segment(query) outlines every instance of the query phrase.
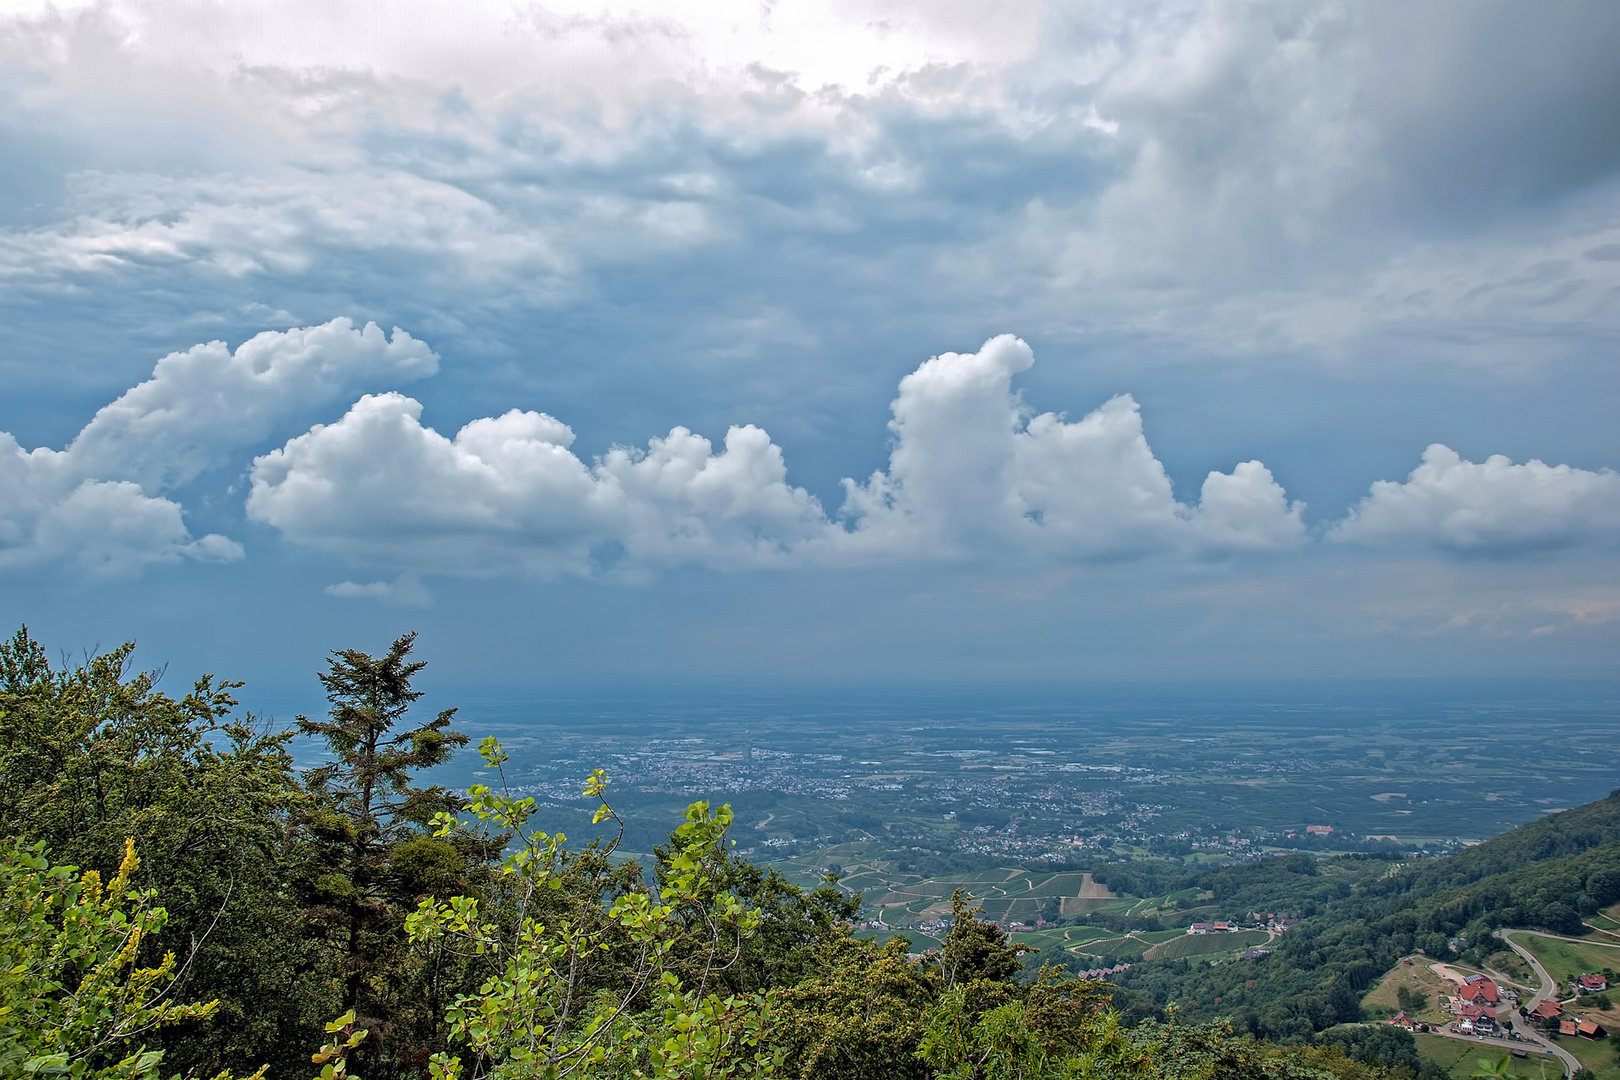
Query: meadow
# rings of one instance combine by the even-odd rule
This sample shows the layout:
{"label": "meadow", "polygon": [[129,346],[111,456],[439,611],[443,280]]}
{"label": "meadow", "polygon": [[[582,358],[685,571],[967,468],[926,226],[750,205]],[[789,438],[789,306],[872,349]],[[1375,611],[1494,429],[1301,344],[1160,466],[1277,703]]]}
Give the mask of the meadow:
{"label": "meadow", "polygon": [[1567,994],[1570,979],[1583,973],[1620,970],[1620,946],[1608,946],[1595,942],[1580,942],[1532,934],[1522,934],[1515,937],[1517,941],[1534,954],[1550,974],[1559,981]]}

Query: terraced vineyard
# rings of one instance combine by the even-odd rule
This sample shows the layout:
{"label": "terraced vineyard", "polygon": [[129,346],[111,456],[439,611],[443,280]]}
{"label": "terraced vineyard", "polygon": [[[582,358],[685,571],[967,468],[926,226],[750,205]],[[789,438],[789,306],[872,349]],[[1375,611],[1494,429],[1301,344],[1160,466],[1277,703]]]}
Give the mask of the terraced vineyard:
{"label": "terraced vineyard", "polygon": [[[1191,957],[1216,957],[1268,942],[1273,936],[1261,930],[1190,936],[1185,925],[1199,918],[1199,908],[1184,905],[1204,898],[1198,889],[1184,889],[1157,897],[1120,896],[1085,872],[1070,871],[1043,872],[1011,868],[924,878],[896,873],[892,859],[884,858],[874,844],[846,844],[823,850],[813,857],[792,860],[785,869],[801,885],[815,885],[830,866],[838,868],[841,888],[862,894],[869,924],[863,932],[880,937],[901,931],[921,949],[937,944],[951,910],[951,898],[956,889],[966,890],[988,918],[1009,929],[1011,941],[1034,951],[1062,950],[1088,962]],[[1167,929],[1127,931],[1069,921],[1090,914],[1144,917],[1166,916]]]}

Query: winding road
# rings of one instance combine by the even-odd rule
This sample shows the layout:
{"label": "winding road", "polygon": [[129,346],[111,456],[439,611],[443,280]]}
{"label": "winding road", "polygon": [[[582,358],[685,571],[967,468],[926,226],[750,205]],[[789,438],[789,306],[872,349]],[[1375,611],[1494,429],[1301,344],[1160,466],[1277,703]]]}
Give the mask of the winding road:
{"label": "winding road", "polygon": [[[1530,965],[1539,982],[1539,986],[1533,999],[1523,1007],[1533,1011],[1542,1000],[1559,1001],[1558,984],[1531,952],[1512,939],[1514,934],[1533,932],[1519,929],[1498,929],[1493,933]],[[1567,1075],[1572,1076],[1581,1067],[1580,1063],[1572,1054],[1560,1047],[1525,1033],[1527,1043],[1533,1039],[1560,1058],[1565,1067]]]}

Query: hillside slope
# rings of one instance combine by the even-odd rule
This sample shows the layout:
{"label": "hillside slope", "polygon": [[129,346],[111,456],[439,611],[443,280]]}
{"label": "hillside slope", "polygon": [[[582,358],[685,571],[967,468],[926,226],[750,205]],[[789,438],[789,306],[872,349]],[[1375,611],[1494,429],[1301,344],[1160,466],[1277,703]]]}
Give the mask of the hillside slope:
{"label": "hillside slope", "polygon": [[1437,956],[1452,955],[1454,937],[1466,937],[1465,954],[1493,947],[1488,932],[1499,926],[1539,927],[1563,933],[1581,933],[1581,918],[1620,900],[1620,793],[1536,821],[1453,856],[1417,864],[1355,886],[1348,895],[1327,901],[1278,941],[1272,955],[1253,962],[1230,962],[1215,966],[1187,960],[1145,961],[1120,977],[1121,1001],[1138,1009],[1175,1004],[1182,1015],[1193,1019],[1226,1015],[1258,1035],[1274,1039],[1303,1037],[1337,1024],[1361,1019],[1360,998],[1370,985],[1403,956],[1419,949]]}

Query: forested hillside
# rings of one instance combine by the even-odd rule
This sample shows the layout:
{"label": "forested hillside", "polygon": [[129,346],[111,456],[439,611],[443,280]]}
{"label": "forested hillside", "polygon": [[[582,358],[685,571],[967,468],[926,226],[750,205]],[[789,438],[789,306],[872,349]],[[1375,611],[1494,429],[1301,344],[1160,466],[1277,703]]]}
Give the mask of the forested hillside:
{"label": "forested hillside", "polygon": [[[1262,965],[1139,963],[1121,995],[1053,968],[1035,971],[963,895],[942,949],[922,957],[852,932],[859,901],[830,886],[807,891],[731,853],[729,808],[697,802],[647,866],[617,856],[622,827],[605,774],[580,778],[605,838],[581,846],[546,828],[533,799],[513,797],[502,782],[505,753],[493,738],[479,745],[489,783],[460,794],[417,783],[418,775],[468,744],[452,709],[419,709],[413,636],[402,636],[382,655],[338,650],[320,675],[331,711],[283,731],[239,710],[237,684],[205,676],[178,699],[130,665],[130,646],[60,668],[24,630],[0,645],[0,991],[0,1076],[187,1077],[407,1078],[546,1077],[1012,1077],[1412,1077],[1419,1067],[1408,1035],[1386,1028],[1315,1034],[1356,1014],[1358,994],[1401,952],[1512,913],[1515,923],[1547,925],[1613,899],[1618,798],[1549,819],[1444,863],[1399,869],[1373,856],[1320,861],[1303,856],[1204,872],[1160,864],[1100,866],[1123,890],[1191,875],[1218,903],[1239,906],[1286,894],[1309,916]],[[287,746],[299,734],[325,747],[325,762],[300,774]]]}
{"label": "forested hillside", "polygon": [[[1120,979],[1140,1011],[1174,1002],[1190,1017],[1231,1016],[1242,1027],[1264,1038],[1307,1037],[1334,1024],[1360,1020],[1359,1000],[1372,983],[1402,957],[1418,949],[1438,958],[1452,957],[1455,937],[1465,958],[1496,948],[1489,935],[1497,927],[1537,927],[1574,935],[1582,932],[1581,918],[1620,900],[1620,791],[1602,800],[1543,818],[1457,854],[1378,873],[1349,874],[1358,859],[1312,861],[1291,859],[1195,874],[1176,867],[1159,869],[1160,878],[1139,887],[1161,889],[1170,884],[1197,884],[1239,909],[1261,897],[1296,903],[1305,918],[1278,941],[1272,954],[1254,963],[1208,966],[1179,961],[1143,961]],[[1276,879],[1290,873],[1303,877],[1298,885]],[[1152,868],[1136,867],[1122,873],[1152,874]]]}

